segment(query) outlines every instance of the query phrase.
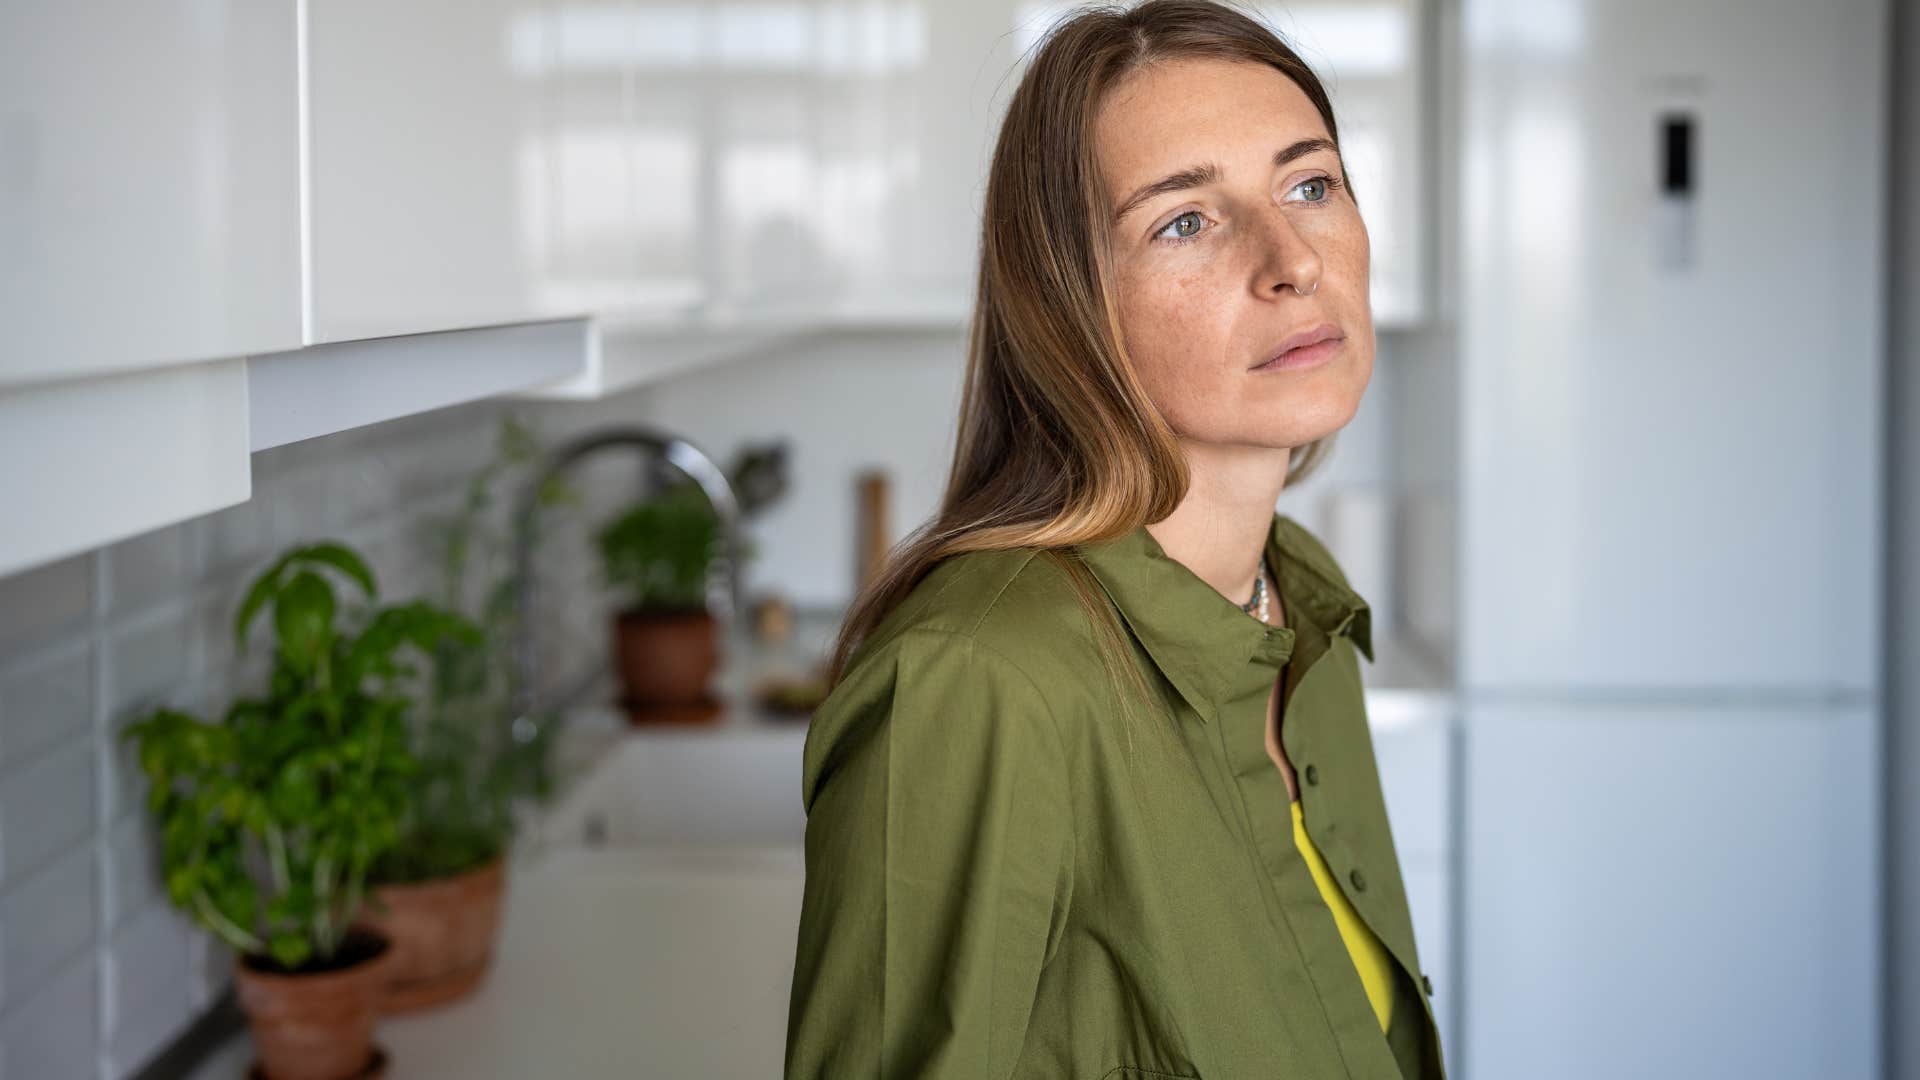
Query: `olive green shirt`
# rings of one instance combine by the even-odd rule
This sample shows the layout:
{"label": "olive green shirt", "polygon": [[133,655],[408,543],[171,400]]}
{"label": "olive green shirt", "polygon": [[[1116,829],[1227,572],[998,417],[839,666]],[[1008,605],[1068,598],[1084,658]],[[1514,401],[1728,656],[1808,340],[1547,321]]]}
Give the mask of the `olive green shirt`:
{"label": "olive green shirt", "polygon": [[[1372,657],[1369,610],[1326,550],[1302,525],[1276,513],[1267,544],[1287,627],[1266,626],[1167,554],[1143,526],[1119,540],[1074,550],[1098,582],[1091,598],[1118,612],[1122,646],[1149,682],[1163,716],[1138,701],[1126,716],[1085,607],[1065,567],[1037,550],[969,553],[940,562],[862,644],[807,730],[802,781],[806,870],[784,1060],[787,1080],[877,1078],[1125,1078],[1442,1080],[1440,1047],[1379,780],[1356,656]],[[1384,1034],[1334,918],[1294,840],[1289,791],[1264,742],[1268,698],[1282,685],[1282,741],[1297,777],[1306,827],[1354,907],[1397,962],[1392,1022]]]}

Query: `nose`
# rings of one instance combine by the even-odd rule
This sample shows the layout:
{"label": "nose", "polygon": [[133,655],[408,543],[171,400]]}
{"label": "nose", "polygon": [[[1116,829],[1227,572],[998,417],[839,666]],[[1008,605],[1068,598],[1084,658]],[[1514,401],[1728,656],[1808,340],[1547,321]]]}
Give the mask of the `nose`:
{"label": "nose", "polygon": [[1323,262],[1315,246],[1295,227],[1285,211],[1278,207],[1271,207],[1259,216],[1259,226],[1256,232],[1259,249],[1253,286],[1259,297],[1268,298],[1291,290],[1298,295],[1310,295],[1318,289],[1323,268]]}

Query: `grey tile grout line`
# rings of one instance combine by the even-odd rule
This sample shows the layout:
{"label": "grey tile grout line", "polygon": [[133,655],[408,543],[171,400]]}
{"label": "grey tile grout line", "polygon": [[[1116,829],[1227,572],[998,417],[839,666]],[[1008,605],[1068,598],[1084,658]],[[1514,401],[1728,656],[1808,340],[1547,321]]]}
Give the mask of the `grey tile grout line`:
{"label": "grey tile grout line", "polygon": [[51,641],[21,648],[0,657],[0,681],[6,681],[40,668],[53,665],[66,658],[71,653],[90,643],[93,632],[91,612],[87,621],[70,627],[66,634],[54,637]]}
{"label": "grey tile grout line", "polygon": [[[208,643],[196,622],[201,591],[209,586],[204,573],[206,558],[206,517],[189,522],[186,528],[189,547],[187,562],[190,579],[194,584],[194,600],[189,606],[188,622],[190,627],[186,668],[186,684],[195,688],[195,695],[198,699],[209,684],[208,660],[209,656]],[[193,920],[187,919],[186,979],[189,989],[187,1013],[191,1022],[204,1003],[200,999],[204,985],[204,960],[207,950],[199,938],[204,933]],[[159,867],[156,854],[155,865],[161,880],[157,903],[172,905],[166,886],[164,868]],[[220,714],[209,703],[200,700],[214,719]]]}
{"label": "grey tile grout line", "polygon": [[[19,772],[43,762],[54,755],[73,750],[80,744],[93,738],[93,720],[90,708],[86,725],[75,725],[73,732],[65,737],[53,740],[24,754],[13,755],[0,746],[0,782]],[[68,643],[67,652],[76,653],[86,648],[91,666],[92,643],[76,639]],[[11,887],[12,878],[0,878],[0,893]],[[49,665],[71,658],[65,655],[53,655],[49,657]],[[31,867],[21,878],[29,876],[41,868],[42,864]],[[0,671],[0,686],[8,681],[8,674]],[[87,677],[91,695],[92,670],[90,665]]]}
{"label": "grey tile grout line", "polygon": [[94,864],[94,1052],[97,1074],[101,1080],[111,1080],[111,1056],[106,1042],[112,1019],[110,1006],[107,879],[111,857],[110,830],[104,826],[109,785],[112,781],[112,748],[110,744],[111,642],[104,629],[110,606],[110,548],[100,548],[92,554],[90,568],[94,584],[88,632],[93,639],[91,678],[95,760],[94,824],[93,828]]}

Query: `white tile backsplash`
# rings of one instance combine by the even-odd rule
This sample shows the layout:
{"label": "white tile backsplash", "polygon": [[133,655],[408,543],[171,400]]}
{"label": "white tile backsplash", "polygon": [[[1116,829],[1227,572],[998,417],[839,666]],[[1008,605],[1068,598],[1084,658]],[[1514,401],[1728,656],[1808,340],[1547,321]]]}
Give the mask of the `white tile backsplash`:
{"label": "white tile backsplash", "polygon": [[350,515],[344,512],[350,504],[338,482],[339,476],[324,463],[316,463],[275,478],[273,486],[265,491],[256,491],[254,498],[265,501],[270,509],[270,525],[275,549],[282,549],[295,543],[319,539],[345,523]]}
{"label": "white tile backsplash", "polygon": [[[236,572],[250,565],[270,551],[273,545],[269,504],[257,496],[247,501],[202,517],[190,523],[196,536],[200,572],[210,577]],[[263,479],[256,470],[254,482],[259,485]]]}
{"label": "white tile backsplash", "polygon": [[5,1000],[0,1016],[11,1015],[18,998],[29,997],[52,975],[78,957],[90,955],[95,926],[96,860],[91,848],[78,845],[51,864],[9,886],[0,897],[0,938],[4,938]]}
{"label": "white tile backsplash", "polygon": [[0,771],[0,868],[0,887],[10,887],[91,836],[95,821],[95,750],[90,740],[76,740]]}
{"label": "white tile backsplash", "polygon": [[84,628],[90,612],[93,591],[91,554],[81,554],[0,579],[0,657],[5,657],[29,645],[52,642],[71,632]]}
{"label": "white tile backsplash", "polygon": [[84,1080],[98,1075],[98,962],[91,953],[72,961],[37,986],[20,1002],[9,1001],[5,1014],[0,1014],[0,1074],[11,1080]]}
{"label": "white tile backsplash", "polygon": [[109,742],[102,770],[106,785],[101,804],[103,825],[110,826],[126,815],[142,810],[148,783],[138,766],[137,748],[120,738],[127,727],[158,706],[197,709],[201,702],[188,684],[194,646],[191,598],[184,598],[145,613],[110,632],[105,652],[107,709],[104,733]]}
{"label": "white tile backsplash", "polygon": [[63,742],[84,737],[91,731],[92,705],[92,663],[94,652],[89,641],[79,640],[0,675],[0,771],[11,763],[23,761]]}
{"label": "white tile backsplash", "polygon": [[112,634],[107,655],[111,695],[108,703],[110,714],[126,717],[170,700],[188,676],[193,639],[189,632],[192,607],[184,598],[153,617],[126,625]]}
{"label": "white tile backsplash", "polygon": [[145,802],[149,788],[149,783],[140,767],[137,748],[132,742],[119,738],[119,728],[96,748],[99,781],[102,786],[98,801],[101,823],[108,827],[132,815],[146,812]]}
{"label": "white tile backsplash", "polygon": [[135,610],[157,599],[176,595],[182,582],[188,580],[193,572],[191,547],[193,523],[186,522],[161,528],[113,545],[109,561],[111,613],[118,614]]}
{"label": "white tile backsplash", "polygon": [[103,1003],[100,1016],[109,1072],[116,1077],[132,1074],[192,1016],[193,992],[184,974],[189,970],[190,939],[200,932],[166,904],[150,905],[112,934],[103,953],[101,970]]}
{"label": "white tile backsplash", "polygon": [[232,983],[235,953],[231,946],[212,934],[195,932],[189,935],[187,983],[193,1010],[197,1013],[207,1007]]}
{"label": "white tile backsplash", "polygon": [[144,813],[128,813],[108,827],[107,849],[102,887],[103,927],[110,931],[141,911],[150,907],[161,892],[156,831],[150,816]]}

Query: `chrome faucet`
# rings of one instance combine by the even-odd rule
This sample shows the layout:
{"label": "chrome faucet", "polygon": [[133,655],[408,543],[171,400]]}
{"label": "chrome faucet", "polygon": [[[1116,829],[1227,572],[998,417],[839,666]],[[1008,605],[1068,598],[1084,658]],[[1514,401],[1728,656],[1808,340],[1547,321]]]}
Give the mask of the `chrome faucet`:
{"label": "chrome faucet", "polygon": [[[642,426],[593,430],[553,449],[521,493],[513,517],[514,590],[516,597],[510,694],[513,739],[528,744],[539,734],[539,721],[535,716],[535,657],[531,615],[535,593],[532,553],[538,539],[537,514],[541,492],[553,479],[586,458],[603,450],[619,448],[641,451],[692,479],[705,493],[719,522],[720,550],[715,559],[725,587],[716,589],[713,576],[708,577],[708,599],[724,632],[740,614],[742,599],[740,500],[724,470],[690,441]],[[601,677],[597,671],[562,694],[562,704],[575,700]]]}

